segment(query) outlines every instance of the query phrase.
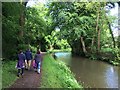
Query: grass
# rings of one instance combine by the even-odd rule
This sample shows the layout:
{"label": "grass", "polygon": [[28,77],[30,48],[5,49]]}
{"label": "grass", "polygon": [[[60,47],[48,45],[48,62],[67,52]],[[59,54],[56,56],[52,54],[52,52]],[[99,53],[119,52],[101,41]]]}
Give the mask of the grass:
{"label": "grass", "polygon": [[54,60],[54,58],[48,54],[44,57],[44,59],[42,63],[42,69],[41,84],[41,88],[82,88],[82,86],[78,84],[78,83],[74,77],[74,76],[68,67],[62,62]]}
{"label": "grass", "polygon": [[15,69],[16,61],[3,61],[2,64],[3,62],[2,69],[2,88],[7,88],[12,85],[17,78],[16,73],[17,75],[17,70],[16,67]]}

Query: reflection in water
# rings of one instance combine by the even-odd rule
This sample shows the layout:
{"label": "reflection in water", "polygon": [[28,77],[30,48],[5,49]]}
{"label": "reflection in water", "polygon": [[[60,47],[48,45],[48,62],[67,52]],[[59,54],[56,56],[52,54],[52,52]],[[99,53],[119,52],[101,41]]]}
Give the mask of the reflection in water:
{"label": "reflection in water", "polygon": [[[106,76],[106,81],[110,88],[113,88],[118,87],[118,73],[115,71],[119,71],[117,70],[118,69],[114,70],[114,67],[108,67],[105,74]],[[117,83],[114,83],[115,82]]]}
{"label": "reflection in water", "polygon": [[[76,57],[71,57],[71,54],[70,53],[58,52],[60,53],[55,53],[56,57],[57,55],[58,60],[60,60],[64,62],[69,66],[70,66],[71,71],[75,74],[75,78],[79,81],[77,82],[82,82],[84,86],[84,87],[88,87],[89,86],[93,88],[118,88],[118,67],[110,65],[110,64],[100,61],[94,60],[87,60],[89,59],[78,57],[80,58]],[[119,76],[120,78],[120,75]]]}

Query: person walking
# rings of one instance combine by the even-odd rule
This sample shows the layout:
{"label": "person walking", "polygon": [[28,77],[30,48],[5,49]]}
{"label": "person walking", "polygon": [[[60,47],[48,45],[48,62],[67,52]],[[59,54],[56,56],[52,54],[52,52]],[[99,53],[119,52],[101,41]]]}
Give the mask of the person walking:
{"label": "person walking", "polygon": [[23,54],[22,50],[20,50],[18,56],[17,66],[18,72],[17,76],[19,77],[21,75],[23,77],[24,72],[24,68],[25,64],[24,66],[26,58],[24,52]]}
{"label": "person walking", "polygon": [[30,50],[31,49],[26,50],[25,54],[27,62],[26,60],[26,69],[30,70],[31,68],[31,62],[33,58],[32,53]]}
{"label": "person walking", "polygon": [[41,65],[42,55],[40,49],[38,49],[36,55],[35,53],[35,58],[34,58],[36,65],[37,73],[39,74],[40,73],[40,69]]}

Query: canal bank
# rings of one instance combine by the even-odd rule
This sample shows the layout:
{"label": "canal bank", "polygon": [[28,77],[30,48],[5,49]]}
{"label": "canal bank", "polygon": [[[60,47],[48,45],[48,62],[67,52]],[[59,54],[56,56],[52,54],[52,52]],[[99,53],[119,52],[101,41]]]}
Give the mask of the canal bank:
{"label": "canal bank", "polygon": [[57,60],[64,61],[62,62],[66,63],[66,65],[70,67],[71,71],[75,74],[75,79],[76,77],[77,81],[83,84],[85,88],[89,87],[94,88],[118,88],[119,82],[119,78],[117,77],[120,77],[120,74],[118,74],[118,69],[120,72],[120,68],[118,66],[114,66],[105,62],[104,62],[97,60],[88,60],[87,58],[77,57],[73,57],[72,58],[71,53],[65,52],[57,52],[59,53],[55,53],[55,54],[57,58]]}
{"label": "canal bank", "polygon": [[41,72],[42,70],[41,75],[41,83],[40,88],[82,88],[82,87],[76,80],[73,74],[70,70],[63,62],[55,60],[50,54],[46,54],[48,55],[45,55],[43,61],[42,60],[42,65]]}

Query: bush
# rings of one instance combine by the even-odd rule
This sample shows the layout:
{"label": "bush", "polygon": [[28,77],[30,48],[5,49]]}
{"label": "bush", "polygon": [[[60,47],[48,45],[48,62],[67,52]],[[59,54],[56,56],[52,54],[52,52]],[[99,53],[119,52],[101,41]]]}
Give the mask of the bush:
{"label": "bush", "polygon": [[112,52],[115,56],[115,61],[116,61],[120,62],[120,49],[116,47],[116,48],[113,49]]}
{"label": "bush", "polygon": [[105,55],[100,56],[103,57],[104,60],[104,56],[107,54],[108,54],[107,57],[107,61],[112,64],[115,65],[120,65],[120,50],[117,46],[116,48],[102,48],[101,52]]}
{"label": "bush", "polygon": [[101,48],[101,52],[112,52],[113,49],[111,48]]}

